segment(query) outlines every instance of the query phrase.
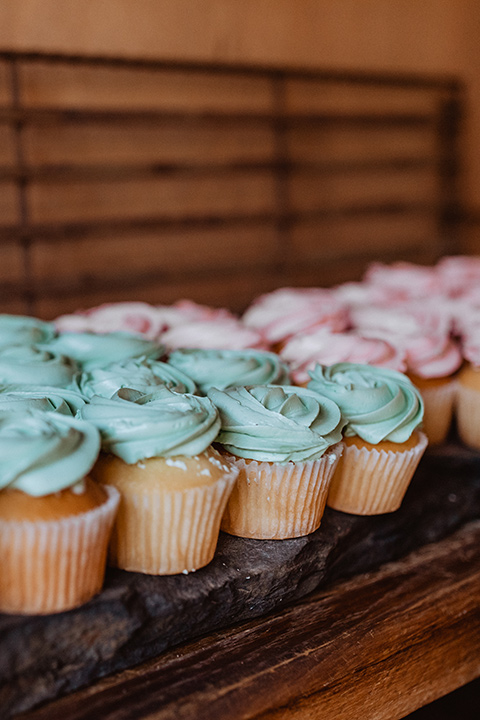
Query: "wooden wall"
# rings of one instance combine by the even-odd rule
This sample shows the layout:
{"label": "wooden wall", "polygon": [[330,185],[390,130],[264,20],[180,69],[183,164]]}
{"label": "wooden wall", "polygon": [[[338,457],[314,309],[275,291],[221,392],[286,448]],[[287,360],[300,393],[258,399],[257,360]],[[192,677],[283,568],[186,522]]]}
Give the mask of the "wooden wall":
{"label": "wooden wall", "polygon": [[[255,293],[284,282],[335,282],[358,274],[371,256],[404,257],[427,262],[448,246],[438,232],[438,175],[434,170],[439,138],[427,121],[411,125],[367,126],[346,132],[331,122],[322,132],[306,127],[291,129],[280,158],[278,138],[270,121],[276,94],[270,78],[149,71],[22,60],[16,67],[16,101],[36,121],[0,124],[0,209],[3,226],[25,224],[20,238],[6,229],[0,248],[1,309],[23,312],[26,307],[45,317],[109,299],[136,298],[165,303],[187,294],[201,301],[242,307]],[[473,0],[383,0],[160,0],[64,0],[5,0],[0,6],[0,51],[245,65],[462,77],[466,83],[469,105],[463,147],[465,178],[462,190],[472,223],[460,249],[477,251],[476,208],[480,208],[480,165],[470,151],[480,133],[480,82],[476,70],[480,64],[474,30],[480,11]],[[382,112],[431,116],[439,94],[359,87],[292,82],[285,87],[284,111],[303,114],[362,115]],[[0,102],[10,102],[12,90],[11,68],[0,62]],[[248,123],[208,123],[198,115],[252,115]],[[277,174],[286,159],[299,165],[282,185]],[[14,169],[20,161],[28,172],[19,198]],[[371,204],[389,209],[381,214],[344,212]],[[398,216],[393,210],[417,202],[417,211]],[[337,168],[336,174],[319,172],[318,166],[329,162]],[[106,123],[107,114],[124,111],[123,120]],[[141,125],[126,117],[132,109],[143,116]],[[378,166],[373,174],[365,174],[365,161]],[[158,125],[158,113],[171,114]],[[341,173],[342,164],[349,164],[349,174]],[[390,167],[383,175],[377,163]],[[315,173],[304,164],[317,163]]]}

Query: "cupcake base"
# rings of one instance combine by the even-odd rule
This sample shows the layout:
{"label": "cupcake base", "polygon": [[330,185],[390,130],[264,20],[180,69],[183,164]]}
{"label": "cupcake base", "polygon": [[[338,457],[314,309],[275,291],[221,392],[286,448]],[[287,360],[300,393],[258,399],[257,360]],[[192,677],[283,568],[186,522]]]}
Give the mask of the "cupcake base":
{"label": "cupcake base", "polygon": [[333,446],[321,459],[300,463],[289,462],[284,464],[256,461],[230,456],[239,470],[238,479],[227,506],[222,520],[221,529],[230,534],[241,537],[261,539],[284,539],[304,536],[319,528],[325,507],[329,486],[343,448],[343,443]]}
{"label": "cupcake base", "polygon": [[109,563],[125,570],[154,575],[169,575],[192,572],[208,564],[213,558],[218,538],[221,518],[238,473],[216,451],[212,450],[195,457],[153,458],[129,465],[114,455],[101,456],[93,471],[94,476],[104,484],[117,487],[122,497],[110,544]]}
{"label": "cupcake base", "polygon": [[467,364],[459,373],[458,380],[456,402],[456,412],[457,428],[458,434],[463,443],[475,449],[480,450],[480,369],[477,369]]}
{"label": "cupcake base", "polygon": [[429,445],[438,445],[444,443],[447,437],[452,423],[456,393],[457,383],[455,377],[425,379],[409,374],[409,376],[413,383],[419,390],[424,402],[424,415],[422,428],[428,439]]}
{"label": "cupcake base", "polygon": [[2,569],[0,575],[0,612],[26,614],[50,614],[72,609],[84,603],[100,591],[104,580],[108,542],[119,501],[119,493],[113,488],[105,488],[108,496],[107,500],[99,506],[82,513],[54,520],[15,521],[11,520],[0,520],[0,553]]}
{"label": "cupcake base", "polygon": [[426,435],[417,431],[411,438],[412,442],[400,444],[388,443],[381,449],[363,442],[358,438],[344,438],[345,449],[332,481],[327,501],[328,507],[348,513],[362,515],[372,515],[393,512],[399,508],[409,484],[428,443]]}

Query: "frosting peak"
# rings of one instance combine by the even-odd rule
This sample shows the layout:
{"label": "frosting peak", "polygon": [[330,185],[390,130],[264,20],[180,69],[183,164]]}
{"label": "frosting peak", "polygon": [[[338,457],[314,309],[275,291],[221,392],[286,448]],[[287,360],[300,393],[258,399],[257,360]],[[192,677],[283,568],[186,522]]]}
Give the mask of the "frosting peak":
{"label": "frosting peak", "polygon": [[167,457],[178,455],[193,456],[202,453],[216,438],[220,425],[217,411],[210,400],[192,395],[173,392],[164,387],[147,394],[134,390],[125,388],[116,392],[111,399],[96,396],[92,397],[90,403],[79,410],[81,417],[93,423],[101,432],[103,449],[118,456],[131,465],[141,459],[160,456]]}
{"label": "frosting peak", "polygon": [[237,456],[254,460],[275,462],[308,461],[320,458],[328,448],[341,440],[343,423],[339,408],[334,402],[307,389],[288,386],[260,386],[231,388],[222,392],[213,387],[207,393],[219,410],[222,426],[218,440],[228,451]]}
{"label": "frosting peak", "polygon": [[86,476],[96,461],[100,447],[100,437],[95,427],[89,423],[55,413],[32,410],[24,413],[15,413],[9,416],[0,417],[0,490],[7,487],[18,489],[32,496],[42,496],[57,492],[74,485]]}
{"label": "frosting peak", "polygon": [[345,430],[345,436],[357,435],[366,441],[375,444],[383,440],[401,443],[406,441],[423,420],[423,402],[419,392],[406,376],[396,371],[372,366],[349,363],[338,363],[329,367],[318,365],[310,374],[312,378],[309,388],[333,400],[338,404],[347,423]]}

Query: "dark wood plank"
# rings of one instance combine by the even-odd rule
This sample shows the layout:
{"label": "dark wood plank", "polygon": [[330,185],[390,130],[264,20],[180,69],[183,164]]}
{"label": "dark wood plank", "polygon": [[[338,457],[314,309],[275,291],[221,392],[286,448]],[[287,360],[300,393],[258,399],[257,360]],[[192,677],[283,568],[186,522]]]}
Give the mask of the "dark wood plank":
{"label": "dark wood plank", "polygon": [[104,720],[175,720],[186,718],[205,720],[258,718],[264,720],[354,717],[366,716],[371,720],[394,720],[480,675],[480,521],[473,522],[446,539],[426,547],[374,573],[362,575],[309,598],[268,618],[210,636],[113,678],[22,717],[26,720],[87,719],[95,717]]}

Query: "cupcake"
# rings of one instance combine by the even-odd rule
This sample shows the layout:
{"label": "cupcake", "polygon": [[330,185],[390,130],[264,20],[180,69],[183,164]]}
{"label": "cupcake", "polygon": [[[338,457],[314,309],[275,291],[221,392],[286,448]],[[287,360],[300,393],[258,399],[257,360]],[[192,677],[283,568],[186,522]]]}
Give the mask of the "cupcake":
{"label": "cupcake", "polygon": [[424,403],[423,429],[431,445],[436,445],[443,443],[447,437],[452,421],[456,390],[456,373],[462,362],[462,357],[458,343],[451,335],[452,317],[450,313],[424,304],[422,308],[418,308],[418,303],[402,303],[396,306],[380,308],[357,308],[352,315],[355,323],[363,334],[373,337],[380,337],[404,353],[407,375],[420,390]]}
{"label": "cupcake", "polygon": [[332,481],[327,503],[332,508],[353,514],[370,515],[392,512],[399,507],[416,468],[427,445],[426,435],[418,430],[423,418],[423,402],[419,392],[406,376],[396,371],[372,366],[347,363],[339,363],[329,367],[317,366],[311,373],[312,379],[308,387],[337,403],[347,423],[344,432],[345,449]]}
{"label": "cupcake", "polygon": [[370,265],[364,276],[364,283],[387,290],[390,298],[399,300],[418,299],[427,299],[433,294],[441,294],[441,283],[436,268],[407,262],[398,262],[390,264],[375,262]]}
{"label": "cupcake", "polygon": [[288,366],[274,353],[260,350],[248,349],[238,350],[180,349],[171,353],[167,362],[174,368],[193,378],[200,391],[205,395],[211,386],[222,390],[229,387],[251,385],[267,384],[290,385]]}
{"label": "cupcake", "polygon": [[196,384],[191,378],[179,369],[172,365],[162,361],[145,358],[138,359],[134,358],[110,364],[105,367],[95,367],[82,373],[77,380],[78,389],[85,397],[90,398],[95,395],[109,398],[122,388],[130,388],[146,393],[161,387],[166,387],[171,390],[182,393],[196,393]]}
{"label": "cupcake", "polygon": [[0,416],[0,552],[2,559],[2,571],[0,575],[0,611],[24,614],[49,614],[73,608],[87,601],[101,589],[104,576],[108,541],[119,499],[116,489],[105,489],[93,482],[89,473],[98,455],[100,444],[99,432],[88,423],[55,413],[33,411]]}
{"label": "cupcake", "polygon": [[458,375],[456,397],[456,414],[458,435],[465,444],[476,449],[480,449],[480,325],[475,325],[464,332],[461,342],[465,362]]}
{"label": "cupcake", "polygon": [[123,388],[110,399],[93,396],[90,403],[81,409],[80,415],[94,424],[101,432],[103,452],[92,472],[97,480],[120,491],[121,502],[110,546],[110,563],[125,570],[155,575],[167,575],[191,572],[209,563],[213,557],[219,533],[221,517],[238,472],[210,446],[218,433],[220,423],[217,412],[210,400],[188,394],[178,394],[163,387],[149,394]]}
{"label": "cupcake", "polygon": [[239,470],[239,475],[222,520],[222,530],[237,536],[262,539],[280,539],[304,536],[314,531],[320,526],[329,485],[341,452],[342,420],[339,408],[335,403],[304,388],[267,386],[239,387],[222,391],[212,387],[207,394],[219,410],[222,426],[217,442]]}

